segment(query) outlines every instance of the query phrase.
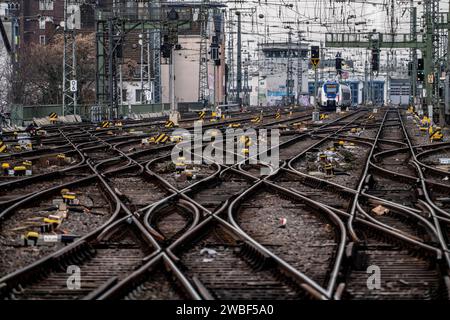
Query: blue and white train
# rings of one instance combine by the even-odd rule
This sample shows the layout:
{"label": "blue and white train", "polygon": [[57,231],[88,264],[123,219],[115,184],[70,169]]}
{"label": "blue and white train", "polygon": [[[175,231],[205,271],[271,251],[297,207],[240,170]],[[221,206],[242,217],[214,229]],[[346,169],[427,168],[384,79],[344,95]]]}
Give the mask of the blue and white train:
{"label": "blue and white train", "polygon": [[322,110],[336,110],[336,107],[351,107],[352,102],[351,91],[349,86],[340,83],[335,81],[327,81],[319,88],[318,93],[318,103]]}

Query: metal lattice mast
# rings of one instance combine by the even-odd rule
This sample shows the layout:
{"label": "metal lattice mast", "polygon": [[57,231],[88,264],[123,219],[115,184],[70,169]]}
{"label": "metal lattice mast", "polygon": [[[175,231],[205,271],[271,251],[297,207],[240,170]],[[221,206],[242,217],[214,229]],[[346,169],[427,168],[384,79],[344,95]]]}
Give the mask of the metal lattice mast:
{"label": "metal lattice mast", "polygon": [[439,48],[439,40],[436,34],[436,26],[437,12],[435,11],[438,6],[438,0],[425,0],[424,2],[426,30],[426,46],[424,54],[425,73],[426,93],[426,103],[429,109],[432,109],[435,102],[435,90],[436,68],[435,64]]}
{"label": "metal lattice mast", "polygon": [[[152,56],[153,84],[153,103],[162,103],[161,71],[161,29],[156,29],[151,31],[151,50]],[[148,5],[149,11],[149,17],[156,16],[161,20],[161,8],[159,0],[154,0]]]}
{"label": "metal lattice mast", "polygon": [[290,30],[288,34],[288,38],[287,67],[287,78],[286,82],[287,90],[287,100],[286,102],[288,106],[292,103],[293,89],[293,73],[292,44],[292,31]]}
{"label": "metal lattice mast", "polygon": [[[417,48],[411,48],[410,58],[412,66],[411,71],[411,103],[415,104],[417,103],[416,99],[417,95],[417,80],[418,76],[417,75],[418,71],[417,58],[418,60],[417,52]],[[417,41],[417,9],[414,5],[413,1],[411,0],[410,4],[411,16],[411,33],[413,41]]]}
{"label": "metal lattice mast", "polygon": [[[447,52],[446,67],[446,73],[445,88],[444,93],[445,91],[445,115],[449,116],[450,112],[450,42],[448,38],[449,36],[450,38],[450,25],[448,25],[447,30],[447,49],[446,54]],[[449,2],[449,11],[447,15],[447,23],[450,22],[450,0]]]}
{"label": "metal lattice mast", "polygon": [[[391,91],[392,75],[394,68],[394,53],[392,49],[387,52],[387,96],[389,101],[391,97]],[[394,0],[390,0],[390,34],[392,38],[392,40],[395,36],[396,31],[395,26],[395,2]]]}
{"label": "metal lattice mast", "polygon": [[[63,83],[62,85],[63,97],[62,101],[63,105],[63,116],[66,115],[77,114],[77,92],[71,88],[71,81],[72,81],[77,79],[76,70],[76,48],[75,25],[74,21],[72,21],[72,28],[68,27],[69,17],[68,6],[72,1],[68,0],[64,0],[64,40],[63,63]],[[74,11],[72,13],[72,19],[75,19]]]}
{"label": "metal lattice mast", "polygon": [[[433,72],[435,81],[433,83],[433,104],[435,107],[439,107],[439,91],[440,69],[440,55],[439,57],[440,51],[440,33],[439,29],[437,25],[439,22],[439,0],[433,0],[431,9],[433,10],[431,14],[432,18],[433,34]],[[438,109],[441,110],[441,108]]]}
{"label": "metal lattice mast", "polygon": [[141,97],[141,104],[144,104],[145,99],[148,103],[150,99],[147,98],[146,91],[151,90],[151,83],[150,66],[152,62],[150,55],[150,51],[151,34],[150,29],[146,31],[142,23],[142,28],[140,36],[139,34],[140,55],[140,75]]}
{"label": "metal lattice mast", "polygon": [[297,100],[298,104],[300,102],[300,98],[303,93],[303,60],[301,46],[301,41],[302,31],[298,30],[298,47],[297,68]]}
{"label": "metal lattice mast", "polygon": [[207,0],[204,0],[201,7],[199,16],[201,28],[200,50],[199,63],[199,92],[198,97],[201,102],[209,100],[208,93],[208,32],[208,11],[205,6],[207,4]]}
{"label": "metal lattice mast", "polygon": [[242,102],[241,98],[242,86],[242,42],[241,25],[242,21],[241,18],[241,14],[239,11],[235,13],[238,17],[237,26],[237,46],[236,73],[236,100],[240,105]]}
{"label": "metal lattice mast", "polygon": [[234,89],[234,47],[233,26],[233,22],[232,15],[230,15],[230,17],[228,25],[228,57],[228,61],[227,61],[229,73],[227,87],[228,85],[228,89],[227,91],[229,96],[230,96]]}

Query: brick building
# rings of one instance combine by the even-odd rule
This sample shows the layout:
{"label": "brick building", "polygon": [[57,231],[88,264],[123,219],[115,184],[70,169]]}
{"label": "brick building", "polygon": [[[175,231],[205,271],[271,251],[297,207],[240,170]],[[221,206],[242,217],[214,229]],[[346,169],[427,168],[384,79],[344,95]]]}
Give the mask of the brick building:
{"label": "brick building", "polygon": [[[11,37],[16,48],[20,48],[32,44],[46,44],[52,41],[53,37],[57,34],[63,32],[64,10],[64,0],[11,0],[2,2],[9,4],[6,10],[6,24],[10,24],[10,28],[12,32]],[[88,4],[83,5],[69,5],[68,9],[69,13],[68,26],[82,32],[95,32],[94,8]]]}

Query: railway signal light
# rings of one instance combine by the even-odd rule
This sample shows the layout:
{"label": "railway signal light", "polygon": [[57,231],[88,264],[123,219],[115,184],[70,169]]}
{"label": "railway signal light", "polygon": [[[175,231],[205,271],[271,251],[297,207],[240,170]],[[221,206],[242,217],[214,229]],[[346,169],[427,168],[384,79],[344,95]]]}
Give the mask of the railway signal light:
{"label": "railway signal light", "polygon": [[418,81],[423,82],[424,82],[425,78],[424,72],[422,71],[418,71],[417,78]]}
{"label": "railway signal light", "polygon": [[375,72],[379,72],[380,68],[380,51],[378,48],[374,48],[373,50],[372,48],[372,71]]}
{"label": "railway signal light", "polygon": [[424,69],[424,60],[423,58],[419,58],[417,61],[418,71],[423,71]]}
{"label": "railway signal light", "polygon": [[320,47],[318,46],[312,46],[311,49],[311,59],[320,59]]}
{"label": "railway signal light", "polygon": [[165,58],[170,58],[171,56],[172,45],[171,45],[169,41],[169,37],[168,35],[164,35],[163,38],[163,44],[161,47],[162,57]]}
{"label": "railway signal light", "polygon": [[336,70],[339,75],[343,74],[342,73],[342,64],[343,60],[341,56],[341,53],[338,53],[336,56]]}
{"label": "railway signal light", "polygon": [[417,72],[417,81],[424,82],[425,78],[424,67],[424,60],[423,58],[419,58],[417,61],[417,67],[418,65]]}
{"label": "railway signal light", "polygon": [[216,66],[220,66],[221,61],[220,60],[220,50],[219,37],[217,36],[213,36],[212,38],[212,42],[210,48],[210,52],[211,58],[214,62]]}
{"label": "railway signal light", "polygon": [[311,49],[311,63],[314,67],[316,70],[320,62],[320,47],[318,46],[312,46]]}

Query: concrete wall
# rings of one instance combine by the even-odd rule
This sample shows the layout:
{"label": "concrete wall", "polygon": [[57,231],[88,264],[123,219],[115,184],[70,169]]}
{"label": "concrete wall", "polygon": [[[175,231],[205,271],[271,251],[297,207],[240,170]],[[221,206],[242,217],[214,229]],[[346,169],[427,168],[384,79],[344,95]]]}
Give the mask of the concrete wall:
{"label": "concrete wall", "polygon": [[[11,120],[13,124],[21,125],[25,122],[33,120],[33,118],[41,118],[48,117],[50,113],[54,112],[62,116],[62,105],[29,106],[22,106],[18,105],[11,107]],[[158,113],[170,110],[170,106],[167,104],[162,105],[160,104],[152,104],[150,105],[133,105],[129,106],[125,105],[121,107],[119,112],[123,115],[126,116],[131,113],[137,114],[152,113]],[[78,106],[78,114],[80,114],[83,120],[90,120],[91,114],[91,106]]]}

